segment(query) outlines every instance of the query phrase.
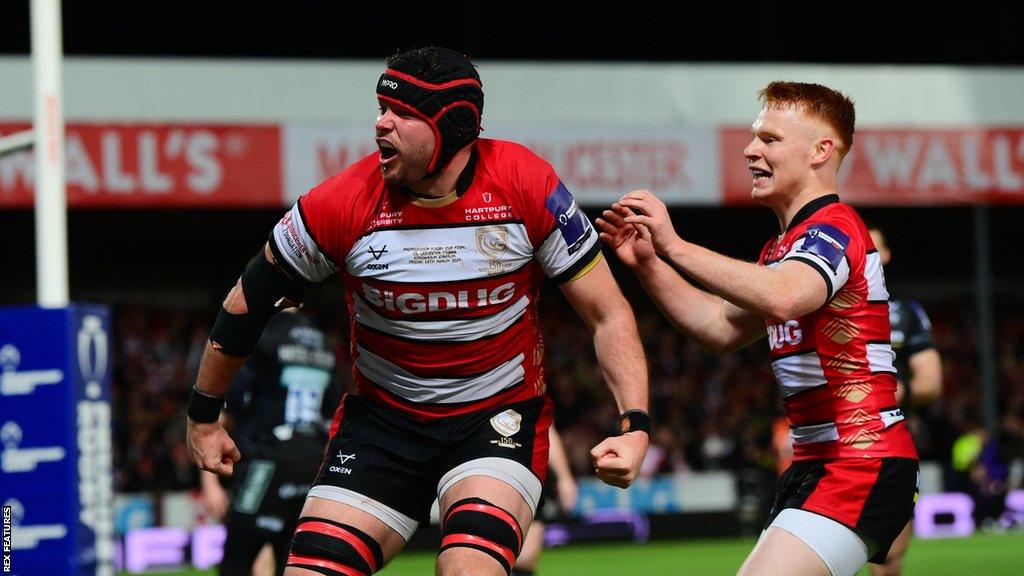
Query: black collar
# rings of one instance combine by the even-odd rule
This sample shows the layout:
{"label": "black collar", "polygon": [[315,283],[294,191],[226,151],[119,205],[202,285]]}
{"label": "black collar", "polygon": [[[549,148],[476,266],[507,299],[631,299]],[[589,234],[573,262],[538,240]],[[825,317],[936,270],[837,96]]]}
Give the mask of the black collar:
{"label": "black collar", "polygon": [[786,229],[786,233],[807,219],[816,212],[827,205],[840,202],[840,197],[836,194],[830,194],[813,199],[803,206],[796,214]]}

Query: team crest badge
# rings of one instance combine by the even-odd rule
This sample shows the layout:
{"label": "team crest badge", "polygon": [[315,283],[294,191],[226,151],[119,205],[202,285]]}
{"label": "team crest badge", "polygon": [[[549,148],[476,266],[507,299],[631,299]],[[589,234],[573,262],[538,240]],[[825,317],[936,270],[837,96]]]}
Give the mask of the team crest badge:
{"label": "team crest badge", "polygon": [[499,260],[507,251],[509,235],[507,227],[503,226],[486,226],[476,230],[476,242],[478,251],[486,258],[490,261],[494,262]]}
{"label": "team crest badge", "polygon": [[503,437],[509,437],[515,435],[520,429],[522,418],[520,414],[515,411],[510,409],[496,415],[490,419],[490,423],[495,430]]}

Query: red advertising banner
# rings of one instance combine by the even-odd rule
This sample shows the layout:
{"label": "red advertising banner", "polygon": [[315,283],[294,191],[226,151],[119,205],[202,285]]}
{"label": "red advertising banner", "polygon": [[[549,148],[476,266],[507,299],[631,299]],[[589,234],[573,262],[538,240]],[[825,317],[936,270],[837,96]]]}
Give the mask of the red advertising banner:
{"label": "red advertising banner", "polygon": [[[167,124],[93,124],[73,123],[66,126],[66,178],[69,208],[281,207],[282,203],[282,155],[279,127],[271,125]],[[0,157],[0,208],[26,208],[32,206],[35,164],[32,150]],[[5,135],[27,129],[29,124],[0,124],[0,134]]]}
{"label": "red advertising banner", "polygon": [[[850,203],[864,205],[937,205],[990,203],[1003,204],[1024,202],[1024,128],[980,128],[959,130],[890,130],[868,129],[857,131],[852,151],[845,160],[840,174],[839,191],[841,197]],[[719,138],[724,204],[751,204],[752,179],[742,152],[752,137],[748,128],[723,128]]]}

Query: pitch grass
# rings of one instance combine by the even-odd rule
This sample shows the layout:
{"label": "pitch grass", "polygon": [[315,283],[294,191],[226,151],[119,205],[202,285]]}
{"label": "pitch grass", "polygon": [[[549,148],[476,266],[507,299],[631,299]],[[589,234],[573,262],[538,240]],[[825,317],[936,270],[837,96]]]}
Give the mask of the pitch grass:
{"label": "pitch grass", "polygon": [[[544,551],[537,576],[732,576],[755,542],[749,539],[726,540],[700,540],[638,544],[619,543],[611,544],[575,545]],[[964,539],[934,540],[914,540],[905,562],[904,576],[1019,576],[1024,574],[1024,533],[1003,535],[977,535]],[[434,574],[434,553],[411,552],[402,554],[378,574],[382,576],[429,576]],[[177,576],[215,576],[215,570],[162,573]]]}

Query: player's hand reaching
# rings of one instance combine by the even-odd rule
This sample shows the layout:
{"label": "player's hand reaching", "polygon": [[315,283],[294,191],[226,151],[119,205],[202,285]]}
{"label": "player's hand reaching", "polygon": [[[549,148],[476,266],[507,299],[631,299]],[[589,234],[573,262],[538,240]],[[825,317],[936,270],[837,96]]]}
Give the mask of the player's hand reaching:
{"label": "player's hand reaching", "polygon": [[641,431],[635,431],[618,436],[609,437],[591,450],[591,455],[595,465],[595,472],[600,479],[607,484],[625,489],[635,480],[638,475],[648,447],[649,441],[648,433]]}
{"label": "player's hand reaching", "polygon": [[205,423],[198,423],[189,418],[187,424],[186,439],[189,451],[189,457],[200,469],[209,471],[224,476],[232,476],[234,463],[240,459],[241,455],[237,447],[224,428],[219,422]]}
{"label": "player's hand reaching", "polygon": [[[632,211],[615,203],[612,209],[604,210],[601,217],[596,219],[595,224],[599,232],[599,238],[606,245],[611,247],[622,262],[631,268],[641,268],[657,257],[651,239],[650,233],[642,226],[636,226],[626,223],[624,217],[633,215]],[[614,210],[617,205],[619,210]]]}
{"label": "player's hand reaching", "polygon": [[646,228],[649,232],[655,249],[659,254],[665,254],[674,244],[680,240],[674,229],[665,203],[648,190],[633,190],[624,195],[620,200],[612,205],[612,209],[623,217],[624,223]]}

